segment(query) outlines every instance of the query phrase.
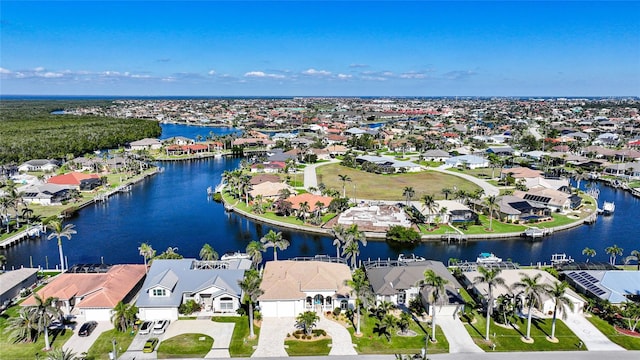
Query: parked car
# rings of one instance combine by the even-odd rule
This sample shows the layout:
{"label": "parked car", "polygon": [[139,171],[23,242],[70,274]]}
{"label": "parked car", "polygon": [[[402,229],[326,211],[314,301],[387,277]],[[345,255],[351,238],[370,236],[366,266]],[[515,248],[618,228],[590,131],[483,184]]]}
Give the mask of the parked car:
{"label": "parked car", "polygon": [[143,349],[143,353],[150,353],[154,351],[157,344],[158,344],[159,340],[160,339],[153,337],[155,338],[151,338],[146,341]]}
{"label": "parked car", "polygon": [[166,331],[167,325],[168,327],[169,321],[168,320],[160,320],[156,322],[154,327],[153,328],[153,334],[162,334]]}
{"label": "parked car", "polygon": [[79,336],[84,337],[89,336],[97,326],[99,324],[95,321],[88,321],[90,322],[85,322],[80,328],[79,332],[78,333]]}
{"label": "parked car", "polygon": [[151,333],[151,329],[153,328],[154,322],[152,321],[145,321],[141,324],[139,332],[140,335],[146,335]]}

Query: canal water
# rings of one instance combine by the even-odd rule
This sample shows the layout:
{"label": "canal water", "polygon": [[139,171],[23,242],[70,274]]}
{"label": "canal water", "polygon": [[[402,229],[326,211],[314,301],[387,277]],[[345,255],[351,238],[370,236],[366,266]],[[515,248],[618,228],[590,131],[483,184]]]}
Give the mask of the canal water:
{"label": "canal water", "polygon": [[[140,243],[149,243],[159,253],[170,247],[185,257],[197,257],[203,244],[208,243],[220,254],[231,251],[243,250],[250,241],[259,239],[271,229],[282,232],[291,243],[288,249],[279,252],[279,258],[322,254],[335,255],[336,250],[330,237],[291,231],[248,220],[234,213],[226,213],[222,205],[207,198],[207,189],[219,183],[223,171],[237,168],[240,158],[226,158],[160,163],[164,171],[133,186],[132,192],[116,194],[107,201],[87,207],[69,221],[76,226],[77,233],[69,240],[63,239],[63,250],[69,264],[88,263],[143,263],[138,251]],[[585,259],[581,252],[586,247],[594,248],[598,254],[590,261],[609,261],[604,248],[615,244],[624,249],[624,257],[632,250],[640,250],[639,221],[640,200],[625,191],[613,189],[596,183],[600,190],[600,207],[605,200],[616,202],[615,215],[606,217],[600,216],[596,223],[557,233],[535,242],[520,238],[516,239],[480,241],[454,245],[438,242],[423,243],[413,248],[394,248],[384,242],[369,241],[366,247],[361,247],[361,258],[397,258],[400,253],[410,253],[445,262],[451,258],[474,261],[480,252],[492,252],[506,260],[510,259],[524,265],[548,262],[554,253],[566,253],[578,261]],[[59,262],[56,241],[40,238],[23,242],[6,250],[7,268],[31,265],[54,269]],[[194,138],[198,133],[205,137],[211,131],[220,134],[230,133],[234,129],[193,127],[178,125],[163,125],[163,138],[180,135]],[[274,258],[271,250],[264,254],[265,261]]]}

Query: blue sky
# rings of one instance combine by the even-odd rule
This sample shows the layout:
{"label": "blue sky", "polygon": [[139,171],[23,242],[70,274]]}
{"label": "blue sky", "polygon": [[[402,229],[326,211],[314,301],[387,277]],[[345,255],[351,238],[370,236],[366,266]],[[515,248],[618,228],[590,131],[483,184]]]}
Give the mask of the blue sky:
{"label": "blue sky", "polygon": [[285,1],[180,2],[162,1],[78,1],[74,2],[52,1],[39,2],[2,0],[0,7],[0,94],[57,95],[123,95],[156,96],[162,95],[239,96],[640,96],[640,2],[464,1],[441,2],[427,1],[400,2],[366,1],[337,2]]}

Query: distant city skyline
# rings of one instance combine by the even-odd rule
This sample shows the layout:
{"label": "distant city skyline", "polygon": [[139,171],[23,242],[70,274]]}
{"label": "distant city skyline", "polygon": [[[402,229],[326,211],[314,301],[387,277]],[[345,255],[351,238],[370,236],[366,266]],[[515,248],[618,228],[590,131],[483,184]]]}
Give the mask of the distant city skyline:
{"label": "distant city skyline", "polygon": [[540,1],[454,1],[450,2],[418,1],[409,2],[361,1],[342,2],[284,1],[177,2],[169,1],[57,1],[39,2],[2,0],[0,15],[0,95],[213,96],[640,96],[640,2]]}

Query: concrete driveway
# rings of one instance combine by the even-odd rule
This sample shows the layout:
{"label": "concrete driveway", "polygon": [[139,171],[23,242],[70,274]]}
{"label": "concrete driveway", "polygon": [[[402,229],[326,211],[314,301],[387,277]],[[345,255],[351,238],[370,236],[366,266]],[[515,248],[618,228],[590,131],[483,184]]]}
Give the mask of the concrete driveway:
{"label": "concrete driveway", "polygon": [[462,322],[457,318],[450,316],[436,316],[436,325],[440,326],[449,344],[449,353],[483,353],[484,351],[479,347],[475,343]]}
{"label": "concrete driveway", "polygon": [[73,330],[73,334],[65,344],[63,345],[63,349],[70,350],[79,356],[84,352],[88,352],[89,349],[101,334],[106,331],[110,330],[114,328],[112,323],[108,321],[104,321],[98,322],[97,326],[91,334],[87,337],[82,337],[78,336],[78,332],[84,321],[78,322]]}
{"label": "concrete driveway", "polygon": [[583,314],[567,314],[567,318],[564,322],[584,343],[589,351],[624,351],[625,349],[612,342],[604,335],[590,322],[585,318]]}
{"label": "concrete driveway", "polygon": [[262,321],[257,349],[256,349],[251,357],[289,357],[284,347],[284,340],[287,334],[295,331],[295,318],[291,317],[274,318],[272,317],[264,317]]}
{"label": "concrete driveway", "polygon": [[326,318],[323,314],[319,314],[320,320],[315,328],[320,329],[324,329],[331,338],[332,340],[331,349],[328,355],[358,355],[352,342],[351,336],[347,329],[342,325]]}

